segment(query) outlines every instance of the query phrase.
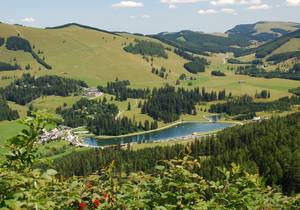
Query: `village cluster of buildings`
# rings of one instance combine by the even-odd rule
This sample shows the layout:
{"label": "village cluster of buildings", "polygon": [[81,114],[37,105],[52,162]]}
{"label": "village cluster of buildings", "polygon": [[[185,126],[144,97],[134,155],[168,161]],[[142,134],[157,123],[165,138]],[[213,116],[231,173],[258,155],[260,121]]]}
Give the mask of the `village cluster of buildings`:
{"label": "village cluster of buildings", "polygon": [[98,88],[94,88],[90,87],[92,88],[83,88],[83,95],[87,97],[99,97],[103,95],[104,94],[97,89]]}
{"label": "village cluster of buildings", "polygon": [[73,134],[72,129],[68,127],[64,126],[60,126],[62,127],[52,129],[51,131],[47,131],[46,129],[43,130],[43,134],[40,137],[39,143],[43,144],[58,140],[62,140],[62,139],[67,141],[71,144],[75,146],[84,146],[82,142],[82,138],[81,138],[77,135]]}

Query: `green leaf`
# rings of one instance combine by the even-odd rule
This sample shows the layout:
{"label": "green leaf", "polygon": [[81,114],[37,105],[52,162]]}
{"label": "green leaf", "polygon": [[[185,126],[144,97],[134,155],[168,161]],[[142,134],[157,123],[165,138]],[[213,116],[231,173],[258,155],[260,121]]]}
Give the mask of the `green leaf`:
{"label": "green leaf", "polygon": [[159,165],[155,167],[157,170],[163,171],[165,168],[164,166]]}
{"label": "green leaf", "polygon": [[46,175],[53,176],[55,176],[57,173],[57,171],[53,169],[49,169],[46,171]]}

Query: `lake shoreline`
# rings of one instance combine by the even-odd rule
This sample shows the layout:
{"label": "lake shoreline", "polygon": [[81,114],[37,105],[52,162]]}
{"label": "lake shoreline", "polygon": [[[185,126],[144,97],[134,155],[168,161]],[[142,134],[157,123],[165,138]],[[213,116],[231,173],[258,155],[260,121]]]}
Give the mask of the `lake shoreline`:
{"label": "lake shoreline", "polygon": [[[137,132],[129,134],[122,135],[116,136],[97,136],[93,134],[85,135],[81,136],[84,138],[92,138],[96,140],[104,140],[111,139],[113,138],[118,139],[135,136],[146,134],[153,133],[165,130],[182,124],[191,123],[215,123],[213,122],[212,122],[204,120],[201,120],[197,121],[178,121],[173,123],[154,130],[145,131]],[[219,120],[221,121],[215,121],[218,123],[227,124],[242,125],[242,123],[241,122],[233,121]],[[198,133],[201,134],[203,133]]]}

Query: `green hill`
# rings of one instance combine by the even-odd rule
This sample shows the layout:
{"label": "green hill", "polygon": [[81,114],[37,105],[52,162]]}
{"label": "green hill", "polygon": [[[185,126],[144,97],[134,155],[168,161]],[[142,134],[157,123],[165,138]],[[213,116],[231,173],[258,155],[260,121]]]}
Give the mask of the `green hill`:
{"label": "green hill", "polygon": [[[30,66],[30,73],[38,76],[46,74],[53,74],[77,79],[81,79],[94,86],[113,80],[117,77],[120,79],[130,79],[135,84],[141,84],[158,85],[167,82],[175,82],[182,73],[189,74],[183,66],[187,61],[172,52],[165,50],[168,55],[167,59],[164,58],[154,57],[153,62],[153,66],[159,68],[163,66],[168,70],[170,70],[169,75],[167,80],[161,78],[151,72],[152,67],[149,61],[140,55],[134,55],[123,50],[125,46],[135,42],[135,39],[145,39],[157,42],[157,40],[128,34],[117,34],[90,27],[77,24],[69,24],[58,27],[43,29],[4,24],[0,24],[0,37],[7,39],[12,36],[19,37],[23,39],[28,40],[34,52],[52,67],[52,70],[47,70],[34,59],[30,53],[20,50],[8,50],[4,45],[0,47],[0,53],[1,55],[0,62],[13,64],[16,63],[20,65],[23,71],[10,71],[2,72],[0,76],[18,76],[24,73],[24,69]],[[6,85],[9,81],[1,81],[0,85]],[[164,45],[166,48],[171,46]]]}
{"label": "green hill", "polygon": [[[259,46],[260,47],[255,48],[247,49],[235,54],[237,56],[242,56],[251,54],[255,53],[256,57],[259,58],[263,58],[275,52],[280,53],[293,51],[297,51],[298,48],[299,50],[299,43],[298,43],[300,36],[300,29],[282,36],[274,40]],[[293,43],[291,45],[290,41],[291,42]]]}
{"label": "green hill", "polygon": [[209,34],[187,30],[173,33],[162,33],[152,36],[155,38],[179,48],[195,53],[200,54],[207,54],[207,52],[221,53],[230,52],[239,52],[241,47],[246,47],[250,45],[249,41],[240,35],[224,36]]}
{"label": "green hill", "polygon": [[226,32],[229,35],[240,35],[248,39],[249,40],[254,40],[260,42],[265,42],[274,40],[283,35],[287,34],[296,30],[299,29],[300,25],[299,23],[285,22],[268,22],[262,21],[252,24],[244,24],[238,25],[231,29]]}

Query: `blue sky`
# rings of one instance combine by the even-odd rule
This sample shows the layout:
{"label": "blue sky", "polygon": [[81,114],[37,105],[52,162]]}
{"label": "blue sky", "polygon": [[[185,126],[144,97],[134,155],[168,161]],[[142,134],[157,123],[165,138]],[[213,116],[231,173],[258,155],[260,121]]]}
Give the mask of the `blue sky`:
{"label": "blue sky", "polygon": [[17,23],[30,26],[40,27],[61,25],[66,23],[73,22],[94,26],[103,29],[115,31],[120,31],[137,32],[149,34],[166,31],[177,31],[185,29],[208,32],[223,32],[238,24],[245,23],[253,23],[259,21],[285,21],[300,22],[300,0],[134,0],[130,1],[112,0],[6,0],[1,3],[0,21],[8,23]]}

